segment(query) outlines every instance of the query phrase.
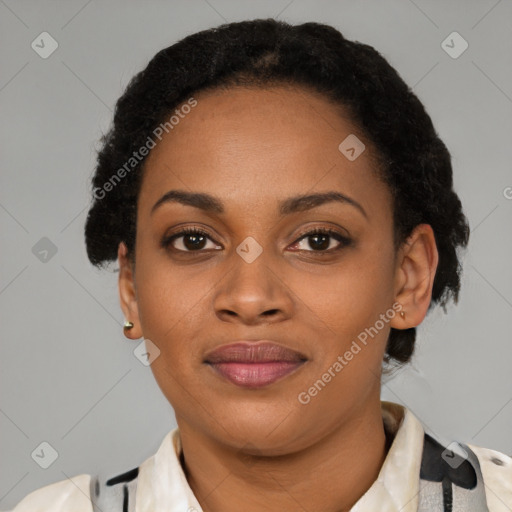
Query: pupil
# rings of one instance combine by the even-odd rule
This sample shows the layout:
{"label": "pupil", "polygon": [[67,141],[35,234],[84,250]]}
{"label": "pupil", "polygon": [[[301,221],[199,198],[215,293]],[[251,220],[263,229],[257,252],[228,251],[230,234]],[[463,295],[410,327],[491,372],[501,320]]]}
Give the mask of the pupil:
{"label": "pupil", "polygon": [[[316,240],[315,241],[312,245],[310,240],[310,247],[313,249],[327,249],[329,246],[329,240],[327,240],[331,237],[328,235],[316,234],[318,235],[313,235],[309,238]],[[318,239],[322,239],[322,243],[317,243]]]}
{"label": "pupil", "polygon": [[[203,248],[199,245],[204,242],[204,236],[202,235],[188,234],[184,239],[184,244],[187,248],[188,249],[194,249]],[[191,240],[193,240],[194,241],[190,244],[187,242]],[[201,239],[203,240],[198,240]]]}

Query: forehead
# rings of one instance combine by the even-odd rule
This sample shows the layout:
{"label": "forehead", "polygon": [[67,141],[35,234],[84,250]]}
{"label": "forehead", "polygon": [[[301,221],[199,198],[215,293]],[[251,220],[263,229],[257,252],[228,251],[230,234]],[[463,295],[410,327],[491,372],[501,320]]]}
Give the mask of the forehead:
{"label": "forehead", "polygon": [[[287,87],[259,88],[236,87],[228,90],[216,90],[195,94],[196,105],[181,116],[151,151],[146,161],[138,208],[147,209],[169,189],[183,189],[196,192],[206,192],[223,198],[226,204],[261,204],[290,196],[329,189],[366,198],[369,203],[378,199],[371,195],[384,193],[384,186],[376,176],[375,159],[371,144],[343,110],[320,95],[300,88]],[[354,136],[365,144],[365,150],[354,160],[350,160],[339,150],[340,142]]]}

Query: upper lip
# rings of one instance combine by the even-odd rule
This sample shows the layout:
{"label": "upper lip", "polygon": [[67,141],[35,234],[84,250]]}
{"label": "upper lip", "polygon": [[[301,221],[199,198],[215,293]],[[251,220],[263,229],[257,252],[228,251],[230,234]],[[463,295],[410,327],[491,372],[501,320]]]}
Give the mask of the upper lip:
{"label": "upper lip", "polygon": [[261,340],[257,342],[243,341],[238,341],[233,343],[222,345],[208,352],[205,357],[205,362],[214,364],[234,362],[243,363],[288,362],[303,362],[307,360],[307,357],[301,353],[270,340]]}

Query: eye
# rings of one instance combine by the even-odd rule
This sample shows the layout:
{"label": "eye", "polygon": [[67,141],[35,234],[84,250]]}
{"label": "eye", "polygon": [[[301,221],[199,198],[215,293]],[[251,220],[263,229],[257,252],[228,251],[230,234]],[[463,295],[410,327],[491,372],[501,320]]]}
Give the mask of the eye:
{"label": "eye", "polygon": [[[161,243],[162,247],[167,248],[170,246],[177,251],[186,252],[198,252],[204,249],[215,249],[220,247],[213,242],[207,232],[199,228],[192,227],[194,228],[186,228],[176,233],[164,238]],[[206,247],[208,239],[213,245],[213,247]]]}
{"label": "eye", "polygon": [[[308,252],[325,253],[329,254],[341,249],[352,244],[352,240],[346,236],[332,229],[314,229],[305,233],[292,245],[292,249],[300,250]],[[205,231],[196,227],[189,227],[164,238],[161,243],[162,248],[171,248],[179,252],[200,252],[206,249],[218,249],[222,247],[214,243],[209,234]],[[212,243],[212,247],[207,247],[208,241]],[[308,250],[305,245],[309,246],[313,250]],[[309,242],[304,241],[309,238]],[[334,241],[334,247],[331,245]]]}
{"label": "eye", "polygon": [[[298,250],[306,250],[307,252],[328,253],[334,252],[352,244],[352,240],[346,236],[332,229],[314,229],[303,234],[295,243],[293,247],[303,243],[303,247],[298,246]],[[313,250],[308,250],[304,245],[308,246]],[[304,241],[309,238],[308,242]],[[334,249],[332,244],[334,241]]]}

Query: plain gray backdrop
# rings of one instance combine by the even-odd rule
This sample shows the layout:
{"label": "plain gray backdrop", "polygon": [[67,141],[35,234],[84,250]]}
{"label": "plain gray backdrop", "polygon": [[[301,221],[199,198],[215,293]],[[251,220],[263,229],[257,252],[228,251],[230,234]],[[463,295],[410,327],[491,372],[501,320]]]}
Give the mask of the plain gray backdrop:
{"label": "plain gray backdrop", "polygon": [[[407,405],[430,433],[447,443],[454,439],[512,454],[512,240],[512,143],[512,1],[328,0],[268,0],[251,2],[228,0],[124,1],[28,1],[0,0],[0,38],[1,170],[0,209],[2,256],[0,268],[1,348],[1,455],[0,508],[7,509],[36,488],[82,473],[111,475],[134,468],[155,452],[167,432],[175,426],[173,411],[157,386],[151,372],[132,354],[138,343],[124,339],[122,329],[123,316],[118,303],[117,273],[95,270],[86,259],[83,228],[89,202],[89,182],[94,166],[99,137],[108,128],[115,103],[130,79],[159,50],[196,31],[232,21],[272,17],[293,23],[316,21],[332,24],[347,37],[372,45],[385,56],[424,103],[453,158],[454,179],[473,232],[464,260],[463,285],[459,305],[433,311],[421,327],[414,363],[383,385],[382,398]],[[40,468],[32,454],[46,441],[59,455],[48,469]],[[59,45],[46,59],[39,55],[54,44],[46,33]]]}

